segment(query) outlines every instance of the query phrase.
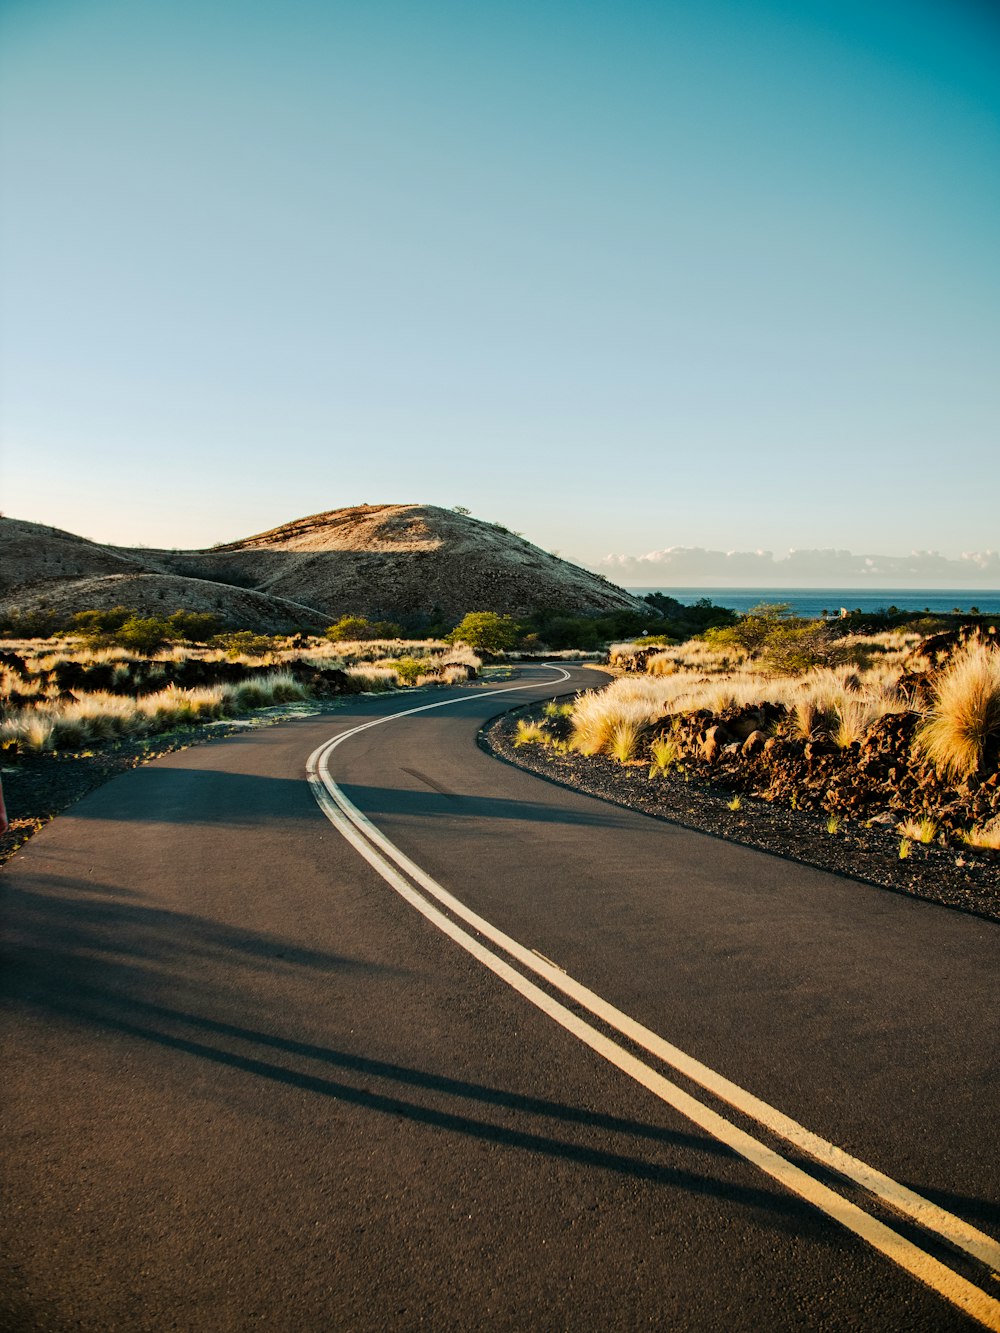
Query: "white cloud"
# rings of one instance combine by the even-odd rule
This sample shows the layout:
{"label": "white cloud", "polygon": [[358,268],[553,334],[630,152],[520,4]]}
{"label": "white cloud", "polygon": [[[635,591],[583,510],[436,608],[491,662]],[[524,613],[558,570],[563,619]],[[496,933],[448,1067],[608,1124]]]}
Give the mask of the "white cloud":
{"label": "white cloud", "polygon": [[769,550],[723,551],[697,547],[670,547],[641,555],[609,554],[594,567],[618,583],[629,586],[728,587],[902,588],[1000,589],[1000,551],[966,552],[957,559],[932,551],[913,551],[906,555],[858,555],[839,549],[790,550],[779,557]]}

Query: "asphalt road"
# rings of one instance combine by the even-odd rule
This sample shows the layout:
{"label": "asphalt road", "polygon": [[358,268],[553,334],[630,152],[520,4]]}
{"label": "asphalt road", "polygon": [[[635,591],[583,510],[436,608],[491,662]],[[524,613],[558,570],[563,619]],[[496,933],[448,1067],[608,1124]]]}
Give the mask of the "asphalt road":
{"label": "asphalt road", "polygon": [[[0,1328],[26,1330],[724,1329],[939,1330],[999,1326],[1000,1184],[996,925],[677,828],[548,784],[481,753],[474,738],[483,720],[521,700],[594,683],[592,673],[537,669],[502,697],[489,686],[358,699],[333,716],[309,718],[175,753],[108,783],[47,827],[0,874],[3,927],[3,1244]],[[351,846],[318,803],[304,770],[326,741],[395,712],[448,701],[356,732],[328,752],[324,800],[336,821],[356,807],[389,842]],[[784,1117],[888,1179],[895,1202],[885,1200],[789,1134]],[[919,1218],[902,1214],[910,1190],[926,1203]],[[461,904],[441,909],[438,886]]]}

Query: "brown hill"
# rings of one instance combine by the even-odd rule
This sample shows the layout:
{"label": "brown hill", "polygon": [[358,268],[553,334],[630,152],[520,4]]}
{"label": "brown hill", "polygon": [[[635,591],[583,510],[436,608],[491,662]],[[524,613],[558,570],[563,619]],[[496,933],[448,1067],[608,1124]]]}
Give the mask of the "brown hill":
{"label": "brown hill", "polygon": [[214,611],[228,625],[272,632],[320,629],[342,614],[357,613],[373,619],[410,619],[421,615],[456,621],[469,610],[489,610],[520,616],[547,608],[567,614],[600,614],[620,610],[647,610],[644,603],[604,579],[544,551],[508,529],[434,506],[376,505],[323,512],[211,550],[160,550],[105,546],[51,527],[0,518],[0,618],[48,611],[62,621],[77,610],[127,605],[145,614],[167,614],[177,609]]}

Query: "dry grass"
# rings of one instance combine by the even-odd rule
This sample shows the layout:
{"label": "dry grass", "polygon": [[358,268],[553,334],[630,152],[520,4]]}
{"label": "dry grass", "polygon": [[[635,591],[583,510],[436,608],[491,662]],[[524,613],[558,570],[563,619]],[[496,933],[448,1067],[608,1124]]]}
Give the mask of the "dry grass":
{"label": "dry grass", "polygon": [[[572,734],[571,747],[586,755],[609,753],[614,729],[624,723],[641,727],[653,719],[654,715],[646,702],[640,699],[609,697],[610,690],[615,689],[614,685],[603,691],[589,691],[577,697],[571,714]],[[627,680],[615,684],[630,684]]]}
{"label": "dry grass", "polygon": [[871,724],[878,717],[877,706],[867,698],[860,696],[854,698],[844,697],[836,707],[836,719],[831,732],[831,739],[838,748],[845,749],[853,744],[861,742]]}
{"label": "dry grass", "polygon": [[360,690],[365,693],[379,693],[401,688],[399,678],[395,670],[386,666],[372,665],[368,666],[346,666],[346,674],[357,683]]}
{"label": "dry grass", "polygon": [[[737,645],[715,646],[700,639],[693,639],[684,643],[664,648],[649,656],[646,662],[646,674],[656,677],[695,672],[728,675],[742,671],[764,680],[776,674],[763,662],[750,660],[746,651]],[[921,642],[921,635],[908,631],[887,631],[879,634],[846,636],[837,643],[845,659],[845,666],[833,669],[842,672],[858,671],[867,675],[873,672],[901,671]],[[609,650],[609,663],[613,668],[628,660],[641,645],[641,641],[636,643],[621,643],[612,645]],[[847,663],[855,660],[867,662],[865,667],[854,667]]]}
{"label": "dry grass", "polygon": [[989,850],[1000,850],[1000,815],[985,824],[971,827],[960,835],[963,841],[969,846]]}
{"label": "dry grass", "polygon": [[635,719],[620,719],[612,725],[607,744],[607,751],[609,755],[620,763],[625,764],[633,758],[643,729],[643,724]]}
{"label": "dry grass", "polygon": [[[101,682],[110,692],[126,696],[156,691],[158,684],[167,685],[170,665],[193,659],[206,664],[233,663],[263,673],[298,663],[325,670],[344,669],[362,692],[379,692],[413,685],[462,683],[481,667],[481,660],[467,648],[455,647],[438,640],[396,641],[372,641],[333,644],[324,638],[274,640],[273,648],[264,653],[230,653],[224,649],[197,645],[171,646],[147,656],[118,647],[96,648],[79,637],[54,640],[4,640],[4,649],[15,652],[25,661],[25,675],[6,667],[0,668],[0,693],[20,706],[43,705],[58,700],[59,688],[51,682],[53,673],[71,663],[79,667],[111,667],[111,680]],[[54,733],[41,722],[32,732],[67,735],[82,729],[66,715]],[[260,692],[256,679],[243,685],[245,701],[240,707],[257,707],[251,700]],[[102,692],[84,684],[85,695],[75,683],[72,687],[80,702]],[[102,705],[98,711],[106,717],[111,707]],[[400,658],[400,649],[405,647],[407,656]],[[20,717],[21,730],[28,724]],[[67,703],[64,712],[74,707]]]}
{"label": "dry grass", "polygon": [[[3,685],[7,699],[16,698],[17,706],[9,707],[0,726],[0,741],[13,741],[26,750],[70,750],[119,738],[141,736],[183,725],[196,724],[250,710],[307,698],[309,691],[287,671],[275,670],[241,682],[189,688],[171,685],[139,695],[99,689],[68,696],[49,686],[42,689],[39,676],[22,677],[16,672],[4,672]],[[147,685],[164,672],[148,671],[150,660],[115,653],[82,654],[82,660],[114,662],[113,682],[120,691],[128,688],[135,663],[143,662]],[[81,660],[80,656],[44,652],[32,657],[28,667],[49,670],[64,660]]]}
{"label": "dry grass", "polygon": [[529,744],[540,744],[547,745],[552,739],[551,735],[540,722],[520,718],[517,723],[515,737],[513,743],[516,748]]}
{"label": "dry grass", "polygon": [[651,741],[650,748],[651,764],[648,777],[652,779],[657,776],[662,776],[669,772],[672,767],[678,763],[680,756],[680,750],[676,740],[672,735],[660,734]]}
{"label": "dry grass", "polygon": [[[742,664],[730,669],[706,670],[707,652],[691,653],[691,664],[663,675],[623,675],[604,688],[579,695],[573,708],[573,747],[586,754],[607,753],[612,726],[625,719],[645,727],[681,713],[705,708],[715,714],[729,708],[747,706],[766,701],[784,706],[792,716],[794,729],[805,738],[820,729],[832,731],[844,746],[860,738],[877,717],[906,708],[898,691],[899,669],[895,663],[879,657],[867,670],[849,665],[818,669],[800,677],[771,676]],[[668,651],[679,664],[687,645]]]}
{"label": "dry grass", "polygon": [[482,666],[482,660],[466,645],[450,645],[440,640],[372,640],[332,642],[324,639],[310,639],[305,647],[282,649],[282,658],[294,658],[321,667],[377,664],[403,657],[426,660],[437,667],[445,662],[452,664],[462,664],[475,670]]}
{"label": "dry grass", "polygon": [[960,780],[979,770],[987,741],[1000,732],[1000,650],[975,641],[962,648],[938,677],[933,688],[933,700],[930,716],[918,729],[914,739],[915,750],[930,762],[946,778]]}
{"label": "dry grass", "polygon": [[930,817],[926,817],[919,819],[909,819],[897,824],[897,831],[910,841],[926,845],[933,842],[938,833],[939,827],[937,821]]}
{"label": "dry grass", "polygon": [[803,698],[796,702],[790,711],[793,735],[798,739],[805,740],[813,739],[821,732],[825,733],[829,721],[814,700],[809,698]]}
{"label": "dry grass", "polygon": [[651,656],[646,662],[646,673],[653,676],[666,676],[675,674],[680,668],[675,659],[665,652]]}

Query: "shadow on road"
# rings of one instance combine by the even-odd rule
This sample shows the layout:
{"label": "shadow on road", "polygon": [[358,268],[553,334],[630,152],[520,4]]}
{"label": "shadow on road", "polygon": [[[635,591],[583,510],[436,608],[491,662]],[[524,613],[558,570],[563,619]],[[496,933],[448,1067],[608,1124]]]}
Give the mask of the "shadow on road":
{"label": "shadow on road", "polygon": [[[76,819],[150,823],[150,810],[155,811],[155,822],[222,827],[260,826],[262,809],[270,820],[283,822],[322,819],[305,779],[289,779],[212,769],[156,765],[129,772],[127,785],[112,783],[92,794],[69,812]],[[369,816],[396,815],[411,817],[441,816],[613,828],[627,827],[632,813],[595,803],[585,811],[575,811],[558,800],[521,801],[448,792],[440,788],[383,787],[344,783],[341,790]],[[405,770],[417,781],[430,782],[412,770]],[[193,808],[200,812],[194,820],[191,814]]]}
{"label": "shadow on road", "polygon": [[[330,978],[344,986],[376,977],[381,987],[406,976],[402,970],[157,906],[86,881],[48,878],[39,883],[0,884],[0,904],[6,939],[0,961],[0,994],[4,1001],[4,1043],[19,1019],[52,1017],[56,1027],[73,1032],[73,1049],[85,1050],[88,1032],[103,1045],[117,1036],[132,1052],[123,1067],[135,1069],[136,1042],[164,1053],[151,1061],[148,1082],[155,1086],[159,1059],[194,1061],[245,1076],[247,1104],[259,1105],[261,1086],[287,1087],[377,1116],[400,1118],[441,1132],[653,1184],[742,1205],[776,1228],[801,1235],[804,1205],[763,1179],[759,1188],[734,1183],[731,1151],[700,1132],[665,1127],[659,1120],[671,1114],[650,1098],[648,1119],[617,1116],[585,1106],[524,1093],[344,1049],[340,1040],[318,1041],[231,1019],[234,1015],[265,1014],[268,1027],[296,1021],[296,1004],[275,1004],[284,984],[301,1005],[301,988],[311,975],[323,979],[308,1013],[314,1030],[337,1030],[338,1007],[328,1003]],[[986,1224],[995,1219],[996,1210],[982,1200],[939,1196],[918,1182],[913,1187]],[[227,1078],[216,1085],[200,1079],[200,1097],[209,1087],[230,1104],[241,1085]],[[704,1167],[705,1157],[719,1162],[718,1173]],[[677,1165],[692,1154],[698,1165]],[[147,1114],[157,1114],[155,1096]]]}
{"label": "shadow on road", "polygon": [[626,828],[635,819],[631,812],[597,805],[582,811],[573,810],[555,798],[551,802],[510,800],[434,790],[417,790],[392,787],[381,787],[344,783],[340,789],[363,813],[375,819],[384,815],[420,818],[439,816],[492,820],[499,819],[532,823],[550,823],[597,828]]}
{"label": "shadow on road", "polygon": [[[279,987],[287,977],[290,995],[309,974],[346,979],[368,973],[391,982],[393,969],[127,898],[86,881],[46,879],[42,884],[0,885],[0,901],[6,940],[0,960],[4,1045],[17,1022],[51,1016],[60,1031],[69,1028],[72,1050],[84,1051],[89,1031],[104,1045],[115,1034],[134,1049],[125,1066],[135,1068],[134,1040],[172,1054],[246,1075],[248,1104],[257,1104],[262,1080],[385,1117],[402,1118],[446,1133],[571,1162],[662,1186],[739,1202],[794,1231],[801,1227],[800,1205],[776,1190],[735,1186],[725,1169],[721,1177],[661,1160],[688,1151],[728,1161],[731,1153],[708,1136],[656,1124],[662,1109],[650,1102],[650,1120],[629,1118],[406,1065],[230,1020],[232,1014],[265,1012],[270,1025],[296,1008],[259,1004],[264,976]],[[216,1094],[231,1103],[235,1085],[224,1079]],[[337,1005],[321,1006],[336,1025]],[[316,992],[321,998],[330,995],[325,983]]]}
{"label": "shadow on road", "polygon": [[93,792],[67,812],[65,818],[118,823],[176,823],[188,828],[200,826],[225,827],[260,826],[263,810],[269,820],[281,821],[285,829],[292,820],[313,822],[322,818],[305,780],[248,774],[217,768],[189,768],[176,765],[155,764],[133,770]]}

